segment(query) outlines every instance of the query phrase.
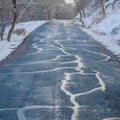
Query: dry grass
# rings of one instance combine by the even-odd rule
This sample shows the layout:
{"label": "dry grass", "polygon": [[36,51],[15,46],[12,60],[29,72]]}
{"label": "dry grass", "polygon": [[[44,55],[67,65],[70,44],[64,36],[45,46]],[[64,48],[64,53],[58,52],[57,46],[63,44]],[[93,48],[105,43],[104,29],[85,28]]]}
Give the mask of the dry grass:
{"label": "dry grass", "polygon": [[25,35],[26,33],[25,29],[24,28],[21,28],[14,30],[13,33],[19,35]]}

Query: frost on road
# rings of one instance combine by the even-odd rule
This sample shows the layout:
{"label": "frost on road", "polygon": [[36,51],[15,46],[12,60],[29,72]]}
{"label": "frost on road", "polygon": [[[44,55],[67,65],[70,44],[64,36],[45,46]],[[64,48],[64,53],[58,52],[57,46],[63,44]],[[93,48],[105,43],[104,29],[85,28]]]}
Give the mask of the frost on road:
{"label": "frost on road", "polygon": [[114,60],[112,54],[107,50],[101,46],[88,35],[86,33],[82,32],[78,25],[70,21],[55,21],[46,24],[39,28],[30,35],[27,39],[25,44],[21,46],[19,50],[17,51],[5,61],[4,61],[0,67],[0,119],[3,120],[120,120],[120,86],[120,70],[117,64],[118,62]]}

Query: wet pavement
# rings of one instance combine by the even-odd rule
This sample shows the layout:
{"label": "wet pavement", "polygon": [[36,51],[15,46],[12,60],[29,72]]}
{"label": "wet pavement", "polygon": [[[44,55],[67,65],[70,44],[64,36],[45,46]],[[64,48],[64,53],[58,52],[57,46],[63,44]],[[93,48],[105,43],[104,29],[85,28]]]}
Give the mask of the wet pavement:
{"label": "wet pavement", "polygon": [[7,59],[3,61],[0,67],[0,120],[120,120],[120,64],[116,61],[111,53],[103,47],[97,42],[92,39],[89,35],[83,32],[80,28],[78,24],[71,21],[52,21],[35,30],[32,34],[29,35],[24,44]]}

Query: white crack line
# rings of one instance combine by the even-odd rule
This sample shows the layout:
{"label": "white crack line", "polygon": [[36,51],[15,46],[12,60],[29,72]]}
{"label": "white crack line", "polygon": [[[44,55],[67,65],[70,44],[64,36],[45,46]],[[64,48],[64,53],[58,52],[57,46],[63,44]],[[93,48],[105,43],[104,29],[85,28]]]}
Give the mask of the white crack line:
{"label": "white crack line", "polygon": [[100,61],[107,61],[112,58],[108,55],[101,53],[92,51],[85,49],[80,49],[90,53],[102,55],[101,56],[107,57],[104,59]]}
{"label": "white crack line", "polygon": [[106,86],[104,82],[100,77],[100,73],[97,71],[93,70],[96,74],[95,75],[98,80],[100,85],[101,85],[101,90],[104,91],[106,90]]}
{"label": "white crack line", "polygon": [[61,90],[67,95],[70,96],[70,102],[74,105],[73,108],[73,113],[71,119],[72,120],[77,120],[78,118],[78,108],[81,106],[76,102],[75,97],[72,93],[67,90],[66,91],[66,86],[68,82],[70,79],[70,74],[68,73],[64,73],[65,77],[65,80],[62,80]]}
{"label": "white crack line", "polygon": [[28,120],[25,118],[24,111],[38,109],[42,109],[40,108],[44,109],[42,108],[49,109],[56,109],[61,107],[59,106],[27,106],[29,107],[25,107],[18,109],[17,114],[18,120]]}
{"label": "white crack line", "polygon": [[[44,63],[48,63],[58,60],[60,57],[65,56],[69,56],[67,55],[71,56],[75,56],[73,55],[72,55],[67,52],[66,53],[64,49],[63,51],[61,47],[60,50],[62,50],[62,52],[66,55],[59,55],[54,58],[53,59],[40,61],[28,63],[22,64],[19,65],[26,65],[35,64]],[[78,49],[81,50],[95,54],[98,54],[103,56],[107,58],[104,59],[99,61],[107,61],[112,58],[108,55],[101,53],[95,52],[85,49]],[[61,64],[71,63],[75,63],[77,61],[73,60],[75,61],[65,62],[61,62]],[[76,59],[77,58],[80,56],[76,55]],[[37,54],[39,53],[34,53]],[[57,43],[58,43],[58,42],[57,41]],[[59,42],[59,44],[60,44],[60,43]],[[65,48],[65,47],[64,46],[64,48]],[[75,49],[75,48],[74,47],[74,49]],[[77,49],[76,48],[76,50],[77,50]],[[31,54],[32,54],[32,53],[31,52]],[[60,63],[60,62],[59,61],[59,63]]]}
{"label": "white crack line", "polygon": [[65,51],[64,46],[57,41],[54,42],[59,46],[61,47],[59,48],[58,46],[59,50],[60,50],[66,55],[70,56],[72,54],[69,54],[69,53]]}
{"label": "white crack line", "polygon": [[[44,106],[38,106],[40,105],[36,106],[30,106],[19,108],[6,108],[0,109],[0,112],[7,111],[11,111],[16,110],[17,112],[17,114],[18,120],[27,120],[27,119],[24,114],[24,112],[28,110],[41,109],[57,109],[55,111],[59,109],[60,108],[62,107],[60,106],[55,105],[57,106],[46,106],[48,105]],[[70,106],[65,106],[68,108],[73,108]]]}
{"label": "white crack line", "polygon": [[[105,59],[99,61],[107,61],[112,58],[108,55],[102,53],[91,51],[87,49],[80,49],[72,48],[74,49],[71,48],[73,50],[80,50],[88,52],[94,54],[96,54],[106,57]],[[69,47],[63,47],[68,49],[69,49]]]}
{"label": "white crack line", "polygon": [[37,73],[41,73],[52,72],[60,70],[71,69],[72,69],[72,70],[76,68],[77,67],[58,67],[58,68],[47,70],[39,71],[35,71],[29,72],[31,71],[27,72],[20,72],[6,73],[0,73],[1,74],[17,74],[15,73],[20,74],[30,74],[31,73],[32,74]]}
{"label": "white crack line", "polygon": [[[62,82],[61,87],[60,87],[63,92],[70,97],[70,101],[73,105],[73,113],[71,117],[71,120],[78,120],[79,108],[81,108],[81,107],[77,101],[76,100],[75,101],[76,97],[90,94],[99,90],[104,91],[105,91],[105,84],[101,78],[100,79],[100,74],[99,72],[94,70],[95,73],[83,73],[85,72],[81,69],[84,68],[84,65],[80,62],[81,60],[79,56],[77,55],[71,54],[65,51],[65,50],[64,46],[57,41],[55,41],[56,44],[60,46],[60,50],[66,55],[68,56],[72,55],[75,56],[76,60],[76,62],[78,65],[78,66],[74,68],[78,71],[80,72],[72,73],[64,73],[65,77],[64,81],[63,79]],[[66,89],[66,85],[68,84],[71,79],[71,75],[74,74],[78,74],[82,75],[80,74],[87,75],[96,75],[94,76],[98,79],[100,86],[101,84],[101,87],[93,88],[93,89],[86,92],[78,93],[79,94],[74,94],[69,91]],[[106,61],[108,59],[107,57]],[[96,55],[96,52],[95,53]]]}
{"label": "white crack line", "polygon": [[[43,64],[46,63],[54,63],[65,64],[72,63],[76,63],[76,61],[71,61],[67,62],[55,61],[61,57],[59,56],[57,57],[56,57],[52,59],[48,60],[44,60],[31,62],[20,64],[18,65],[31,65],[43,63]],[[61,56],[62,56],[62,55],[61,54]],[[11,64],[11,66],[12,66],[12,65]]]}
{"label": "white crack line", "polygon": [[68,55],[59,55],[54,58],[49,61],[55,61],[59,59],[60,57],[64,57]]}
{"label": "white crack line", "polygon": [[19,110],[18,109],[20,108],[2,108],[1,110],[0,108],[0,112],[7,111]]}
{"label": "white crack line", "polygon": [[113,117],[109,118],[105,118],[101,120],[120,120],[120,117]]}
{"label": "white crack line", "polygon": [[[76,99],[75,95],[70,92],[71,91],[66,90],[66,86],[71,78],[70,75],[70,73],[64,73],[65,77],[65,80],[62,80],[61,89],[66,95],[70,96],[70,100],[73,105],[73,113],[71,117],[71,120],[77,120],[78,118],[78,114],[79,110],[78,109],[80,106],[78,102],[76,102],[75,97]],[[78,55],[74,55],[76,59],[76,64],[77,62],[78,66],[74,68],[80,72],[84,72],[82,71],[81,70],[82,66],[83,68],[83,64],[80,63],[80,59]],[[64,46],[62,45],[57,41],[55,41],[56,44],[60,46],[60,50],[66,55],[70,56],[71,54],[65,51]]]}
{"label": "white crack line", "polygon": [[93,89],[86,92],[78,93],[79,94],[74,94],[69,91],[66,89],[66,85],[68,84],[71,79],[71,77],[70,77],[72,73],[71,74],[69,73],[64,73],[65,77],[64,81],[63,79],[62,81],[61,90],[64,91],[65,94],[69,96],[70,96],[70,100],[73,105],[73,113],[71,119],[72,120],[78,120],[79,107],[80,109],[81,107],[77,101],[76,100],[75,101],[76,97],[84,96],[82,95],[87,95],[100,90],[103,91],[105,91],[105,85],[104,87],[105,84],[104,83],[97,72],[96,77],[97,78],[101,85],[101,87],[98,87]]}
{"label": "white crack line", "polygon": [[74,49],[78,50],[82,50],[90,53],[102,55],[101,56],[107,57],[104,59],[99,61],[107,61],[112,58],[108,55],[102,53],[91,51],[87,49],[78,49],[70,47],[64,47],[64,46],[57,41],[54,42],[62,48],[59,48],[63,50],[61,51],[67,55],[72,55],[65,51],[66,48],[67,48],[71,49],[70,48],[73,50],[76,50]]}
{"label": "white crack line", "polygon": [[37,49],[37,52],[35,52],[27,54],[28,55],[40,54],[43,50],[43,48],[40,48],[38,44],[37,46],[37,43],[33,43],[32,45],[34,49]]}
{"label": "white crack line", "polygon": [[[75,63],[77,61],[75,60],[67,62],[63,62],[59,61],[57,63],[57,61],[59,58],[67,56],[68,55],[57,55],[57,56],[53,58],[48,60],[44,60],[31,62],[20,64],[18,65],[30,65],[42,63],[53,63],[51,62],[56,63],[64,64],[71,63]],[[71,56],[73,56],[72,54]]]}

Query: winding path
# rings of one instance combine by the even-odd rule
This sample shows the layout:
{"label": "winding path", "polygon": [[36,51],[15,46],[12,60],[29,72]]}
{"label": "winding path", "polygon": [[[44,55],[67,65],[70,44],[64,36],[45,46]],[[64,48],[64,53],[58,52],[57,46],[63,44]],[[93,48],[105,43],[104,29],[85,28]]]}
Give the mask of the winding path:
{"label": "winding path", "polygon": [[14,54],[4,61],[0,67],[0,120],[120,120],[120,72],[118,62],[113,59],[113,55],[107,50],[103,48],[95,41],[88,35],[81,30],[78,24],[74,23],[71,21],[54,21],[44,25],[36,30],[28,37],[26,41]]}

